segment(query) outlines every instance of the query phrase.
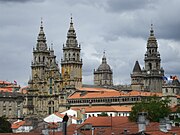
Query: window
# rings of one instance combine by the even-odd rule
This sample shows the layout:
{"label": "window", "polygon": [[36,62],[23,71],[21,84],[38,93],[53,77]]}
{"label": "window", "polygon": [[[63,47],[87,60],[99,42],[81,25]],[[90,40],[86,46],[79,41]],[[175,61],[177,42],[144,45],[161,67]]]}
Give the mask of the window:
{"label": "window", "polygon": [[166,87],[165,91],[166,90],[165,92],[168,93],[168,89]]}
{"label": "window", "polygon": [[149,68],[151,71],[152,67],[152,64],[150,62],[149,64]]}
{"label": "window", "polygon": [[43,55],[43,62],[45,62],[45,57]]}

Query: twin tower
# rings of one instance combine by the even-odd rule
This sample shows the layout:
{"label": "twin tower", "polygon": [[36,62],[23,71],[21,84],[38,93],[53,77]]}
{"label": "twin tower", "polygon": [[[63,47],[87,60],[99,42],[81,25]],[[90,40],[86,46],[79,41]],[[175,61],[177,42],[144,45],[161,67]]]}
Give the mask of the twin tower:
{"label": "twin tower", "polygon": [[63,57],[61,60],[61,73],[58,64],[53,48],[53,44],[48,48],[45,35],[43,28],[43,22],[41,21],[40,31],[38,35],[37,41],[36,48],[33,48],[33,59],[31,65],[32,76],[30,78],[28,82],[28,92],[26,96],[25,104],[24,109],[25,116],[32,115],[38,115],[39,117],[54,113],[56,111],[61,112],[67,109],[67,104],[66,100],[69,94],[73,93],[76,88],[82,87],[82,60],[80,54],[81,47],[78,43],[76,38],[76,34],[75,30],[73,26],[72,18],[71,17],[70,25],[69,29],[67,33],[67,39],[65,45],[63,45]]}

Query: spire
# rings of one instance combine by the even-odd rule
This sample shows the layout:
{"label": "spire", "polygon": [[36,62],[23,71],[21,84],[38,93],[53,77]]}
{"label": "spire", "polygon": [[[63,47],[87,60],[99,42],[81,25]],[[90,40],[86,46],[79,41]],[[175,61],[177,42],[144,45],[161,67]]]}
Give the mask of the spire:
{"label": "spire", "polygon": [[43,21],[41,17],[41,20],[40,31],[38,35],[38,36],[36,49],[39,50],[46,50],[47,48],[46,39],[45,34],[43,28]]}
{"label": "spire", "polygon": [[73,24],[72,17],[71,15],[71,17],[70,26],[68,32],[68,36],[72,37],[76,37],[76,35]]}
{"label": "spire", "polygon": [[41,38],[41,39],[45,39],[45,35],[43,29],[43,21],[41,17],[40,31],[39,34],[38,39]]}
{"label": "spire", "polygon": [[53,43],[51,43],[50,51],[50,55],[52,56],[56,56],[54,54],[53,46]]}
{"label": "spire", "polygon": [[147,46],[148,47],[158,47],[157,43],[156,38],[154,35],[154,33],[153,24],[151,22],[150,35],[148,39]]}
{"label": "spire", "polygon": [[133,69],[133,73],[136,72],[141,72],[141,69],[138,61],[137,60]]}
{"label": "spire", "polygon": [[68,29],[74,31],[73,23],[72,19],[72,15],[71,18],[70,25],[70,29]]}
{"label": "spire", "polygon": [[74,29],[72,16],[71,15],[70,26],[67,34],[67,38],[66,45],[68,47],[77,47],[78,45],[76,38],[76,36],[75,29]]}
{"label": "spire", "polygon": [[108,63],[106,61],[105,50],[103,53],[102,63]]}

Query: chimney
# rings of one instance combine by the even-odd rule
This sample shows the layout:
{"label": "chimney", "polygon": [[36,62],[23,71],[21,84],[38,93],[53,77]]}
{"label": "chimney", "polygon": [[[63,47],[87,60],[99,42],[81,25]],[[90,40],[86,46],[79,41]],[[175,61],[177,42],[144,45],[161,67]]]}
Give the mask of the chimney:
{"label": "chimney", "polygon": [[168,131],[166,127],[166,120],[164,119],[160,119],[160,123],[159,127],[160,131],[161,131],[165,133],[169,132]]}
{"label": "chimney", "polygon": [[92,128],[92,135],[94,135],[94,128]]}
{"label": "chimney", "polygon": [[165,119],[166,121],[166,128],[167,130],[171,130],[172,128],[171,122],[170,122],[169,118],[166,117]]}
{"label": "chimney", "polygon": [[73,135],[78,135],[77,130],[75,130]]}
{"label": "chimney", "polygon": [[172,127],[171,128],[171,123],[169,119],[170,118],[165,117],[164,119],[160,119],[160,127],[159,125],[160,131],[167,133],[169,129],[170,131]]}
{"label": "chimney", "polygon": [[124,129],[123,134],[123,135],[127,135],[128,133],[127,129]]}
{"label": "chimney", "polygon": [[147,119],[146,121],[147,112],[139,112],[138,115],[138,127],[139,131],[137,132],[142,132],[146,131],[146,127]]}

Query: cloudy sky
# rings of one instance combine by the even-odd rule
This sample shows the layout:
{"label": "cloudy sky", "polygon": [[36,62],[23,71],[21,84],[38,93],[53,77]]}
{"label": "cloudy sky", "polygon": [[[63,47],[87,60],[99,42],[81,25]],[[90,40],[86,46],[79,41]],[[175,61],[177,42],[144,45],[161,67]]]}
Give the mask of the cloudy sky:
{"label": "cloudy sky", "polygon": [[15,80],[22,86],[27,85],[31,72],[32,49],[35,47],[40,25],[41,17],[43,18],[43,23],[48,45],[52,43],[54,44],[54,49],[60,66],[60,60],[62,56],[62,45],[66,40],[66,36],[69,25],[71,13],[73,17],[74,26],[77,34],[78,40],[82,47],[81,55],[83,60],[83,84],[93,84],[93,72],[94,68],[97,69],[101,62],[104,49],[106,52],[107,61],[113,70],[114,84],[130,84],[130,76],[136,60],[138,60],[142,68],[144,65],[144,56],[146,49],[146,43],[149,35],[150,25],[152,22],[154,26],[155,35],[158,41],[159,49],[161,56],[162,63],[161,64],[164,69],[167,76],[172,75],[178,75],[180,78],[180,19],[179,15],[180,11],[180,0],[95,0],[0,0],[0,80],[7,80],[12,82]]}

